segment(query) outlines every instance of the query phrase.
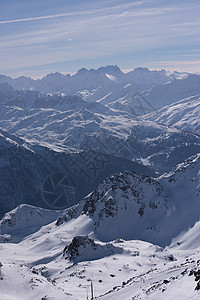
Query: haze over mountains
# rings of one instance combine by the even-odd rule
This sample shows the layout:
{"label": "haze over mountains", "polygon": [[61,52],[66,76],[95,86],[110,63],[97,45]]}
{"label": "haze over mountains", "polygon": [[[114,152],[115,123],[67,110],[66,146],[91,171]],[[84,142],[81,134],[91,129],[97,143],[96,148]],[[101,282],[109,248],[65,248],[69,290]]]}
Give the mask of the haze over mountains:
{"label": "haze over mountains", "polygon": [[[0,75],[0,83],[7,83],[12,86],[15,90],[33,90],[45,94],[50,93],[70,96],[75,95],[79,95],[85,100],[102,103],[121,110],[126,110],[132,108],[132,112],[136,114],[143,114],[170,104],[181,99],[199,94],[199,83],[200,77],[196,74],[183,73],[177,72],[169,73],[164,70],[158,71],[151,71],[146,68],[137,68],[125,74],[116,66],[105,66],[96,70],[92,69],[88,70],[84,68],[79,70],[77,73],[71,76],[70,74],[64,75],[60,73],[55,73],[49,74],[41,79],[34,80],[24,76],[14,79],[8,76]],[[4,85],[0,89],[9,92],[9,88]],[[40,97],[36,94],[30,94],[34,97]],[[25,105],[31,105],[27,103]],[[12,94],[11,88],[10,93]]]}
{"label": "haze over mountains", "polygon": [[[0,215],[0,255],[1,259],[0,270],[0,299],[86,299],[91,280],[94,283],[96,299],[179,299],[199,299],[200,281],[199,255],[200,249],[199,233],[200,197],[200,75],[186,73],[159,71],[151,71],[145,68],[138,68],[126,74],[116,66],[108,66],[93,70],[81,69],[74,75],[55,73],[36,80],[24,77],[13,79],[4,75],[0,76]],[[20,286],[16,297],[15,284]]]}
{"label": "haze over mountains", "polygon": [[49,74],[41,79],[34,80],[28,77],[22,76],[18,78],[13,79],[10,77],[3,75],[0,76],[0,82],[7,82],[15,88],[13,89],[34,89],[43,93],[53,93],[58,92],[75,93],[83,88],[85,90],[88,88],[94,88],[100,84],[105,86],[110,84],[110,87],[127,82],[134,82],[134,85],[141,86],[141,89],[148,88],[156,84],[165,83],[177,77],[182,76],[178,73],[172,73],[170,77],[167,75],[165,70],[159,71],[151,71],[146,68],[138,68],[126,74],[122,72],[118,66],[107,66],[105,67],[101,67],[96,70],[92,69],[88,70],[85,68],[80,69],[78,72],[73,75],[68,74],[64,75],[58,72]]}
{"label": "haze over mountains", "polygon": [[[88,70],[84,68],[80,70],[75,74],[71,76],[70,74],[65,75],[58,73],[49,74],[41,79],[34,80],[23,76],[15,79],[5,76],[0,76],[0,83],[6,82],[11,85],[12,85],[15,90],[34,90],[43,93],[63,93],[67,95],[80,95],[84,100],[101,102],[103,104],[108,104],[117,108],[118,105],[121,110],[120,105],[126,106],[130,101],[135,104],[136,114],[142,114],[152,110],[153,106],[156,109],[168,104],[170,104],[166,101],[174,101],[199,93],[199,76],[194,74],[180,73],[176,72],[169,74],[164,70],[158,71],[151,71],[146,68],[137,68],[126,74],[121,71],[117,66],[108,66],[106,67],[102,67],[96,70],[92,69]],[[142,96],[148,97],[154,103],[142,101],[142,97],[138,97],[138,93],[142,92]],[[157,88],[153,89],[149,96],[149,91],[144,93],[145,90],[151,89],[156,86],[159,86]],[[156,98],[154,97],[158,97],[162,94],[162,99]]]}

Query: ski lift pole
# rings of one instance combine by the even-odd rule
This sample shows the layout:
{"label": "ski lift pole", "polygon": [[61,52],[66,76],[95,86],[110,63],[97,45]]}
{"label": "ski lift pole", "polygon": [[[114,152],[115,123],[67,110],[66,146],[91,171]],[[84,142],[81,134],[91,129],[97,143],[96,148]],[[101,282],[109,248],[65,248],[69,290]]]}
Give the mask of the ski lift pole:
{"label": "ski lift pole", "polygon": [[91,300],[94,300],[94,293],[92,280],[91,282]]}

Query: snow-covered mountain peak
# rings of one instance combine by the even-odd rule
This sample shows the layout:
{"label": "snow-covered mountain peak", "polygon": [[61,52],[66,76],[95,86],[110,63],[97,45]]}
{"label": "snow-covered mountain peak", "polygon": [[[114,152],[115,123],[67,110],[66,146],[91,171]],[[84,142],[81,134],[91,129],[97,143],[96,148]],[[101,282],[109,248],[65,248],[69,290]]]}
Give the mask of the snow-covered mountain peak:
{"label": "snow-covered mountain peak", "polygon": [[147,69],[149,68],[142,67],[138,67],[136,68],[132,71],[128,72],[130,73],[141,74],[161,74],[165,75],[167,74],[166,70],[152,70],[154,71]]}
{"label": "snow-covered mountain peak", "polygon": [[[148,176],[141,175],[134,172],[124,172],[111,176],[106,179],[76,207],[69,211],[59,220],[58,224],[60,224],[82,214],[87,215],[92,219],[95,236],[100,240],[107,242],[117,238],[130,239],[139,239],[161,245],[166,245],[170,243],[171,239],[177,235],[182,231],[194,226],[195,222],[199,220],[199,195],[198,191],[200,184],[199,174],[200,166],[199,154],[196,158],[192,158],[185,163],[185,167],[179,165],[176,170],[171,172],[167,175],[161,177],[156,180]],[[186,212],[189,217],[186,222],[185,217]],[[190,203],[188,201],[188,194],[191,198]]]}
{"label": "snow-covered mountain peak", "polygon": [[98,71],[108,72],[115,73],[113,72],[118,72],[122,73],[122,72],[118,66],[116,65],[106,65],[108,66],[98,68]]}
{"label": "snow-covered mountain peak", "polygon": [[167,74],[165,70],[159,70],[161,71],[154,70],[152,71],[147,68],[138,67],[128,73],[127,72],[127,77],[132,80],[133,84],[139,84],[139,81],[141,81],[141,85],[143,84],[146,88],[150,87],[150,85],[165,83],[172,80],[167,76]]}
{"label": "snow-covered mountain peak", "polygon": [[79,69],[77,73],[79,74],[83,74],[89,72],[87,71],[90,71],[85,68],[80,68],[82,69]]}
{"label": "snow-covered mountain peak", "polygon": [[120,77],[124,76],[124,74],[117,65],[113,66],[115,65],[108,65],[105,67],[101,67],[98,69],[97,70],[97,71],[102,73],[106,75],[106,74],[110,74],[109,75],[114,77],[116,76],[117,78]]}
{"label": "snow-covered mountain peak", "polygon": [[[53,73],[47,74],[45,78],[47,79],[51,78],[57,80],[58,80],[65,77],[66,76],[58,72]],[[69,73],[68,75],[70,75]]]}
{"label": "snow-covered mountain peak", "polygon": [[22,204],[18,206],[18,207],[7,213],[5,215],[0,222],[0,233],[2,236],[6,235],[10,235],[10,240],[15,242],[36,231],[43,226],[48,224],[54,221],[61,215],[61,211],[54,211],[41,208],[29,205]]}

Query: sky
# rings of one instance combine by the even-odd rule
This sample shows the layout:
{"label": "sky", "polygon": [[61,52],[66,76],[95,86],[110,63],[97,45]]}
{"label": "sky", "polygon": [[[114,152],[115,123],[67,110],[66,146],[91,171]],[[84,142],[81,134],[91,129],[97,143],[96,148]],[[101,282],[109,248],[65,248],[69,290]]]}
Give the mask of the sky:
{"label": "sky", "polygon": [[56,72],[73,74],[83,67],[90,69],[108,65],[117,65],[126,72],[137,67],[147,67],[151,69],[162,69],[193,72],[200,72],[200,0],[143,0],[126,1],[116,0],[0,0],[0,73],[14,77],[23,76],[29,76],[33,78],[39,78],[49,73]]}

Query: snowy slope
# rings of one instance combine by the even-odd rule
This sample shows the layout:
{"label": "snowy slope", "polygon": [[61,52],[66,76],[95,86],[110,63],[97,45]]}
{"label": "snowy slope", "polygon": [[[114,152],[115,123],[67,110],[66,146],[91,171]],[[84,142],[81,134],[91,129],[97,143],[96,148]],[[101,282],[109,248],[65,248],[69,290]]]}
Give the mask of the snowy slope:
{"label": "snowy slope", "polygon": [[173,81],[169,83],[167,83],[163,85],[158,85],[154,87],[148,92],[144,95],[149,103],[154,106],[157,109],[173,103],[176,101],[183,99],[187,97],[194,96],[200,94],[200,75],[193,74],[189,74],[186,78],[180,79],[176,79]]}
{"label": "snowy slope", "polygon": [[[199,136],[193,134],[189,134],[177,129],[141,118],[129,113],[111,109],[98,102],[88,102],[76,97],[70,97],[54,95],[42,95],[36,92],[26,91],[15,91],[6,86],[2,100],[4,104],[0,106],[0,127],[25,139],[31,141],[36,141],[48,147],[61,148],[66,149],[67,147],[79,149],[88,149],[129,159],[136,159],[151,165],[160,172],[165,172],[184,159],[198,152]],[[181,155],[176,153],[177,147],[182,147]],[[9,94],[6,89],[9,89]]]}
{"label": "snowy slope", "polygon": [[134,93],[130,92],[131,93],[126,93],[122,97],[118,97],[113,101],[109,101],[108,106],[115,109],[119,109],[123,111],[128,111],[136,115],[142,115],[153,112],[163,107],[174,103],[182,99],[200,94],[200,75],[190,74],[188,76],[181,78],[175,79],[172,81],[167,82],[163,84],[156,84],[148,90],[139,91],[139,90]]}
{"label": "snowy slope", "polygon": [[[10,212],[5,214],[1,221],[0,230],[0,238],[2,242],[8,240],[14,242],[18,241],[25,237],[25,236],[30,234],[38,230],[43,226],[56,220],[59,216],[59,215],[63,214],[63,211],[58,211],[48,210],[41,208],[24,204],[22,204]],[[14,232],[14,240],[12,235]]]}
{"label": "snowy slope", "polygon": [[[5,300],[10,299],[86,299],[91,296],[90,290],[91,280],[94,288],[94,294],[97,299],[153,299],[199,299],[199,256],[200,250],[198,242],[198,219],[190,220],[190,224],[186,224],[181,216],[177,217],[179,208],[179,194],[174,193],[187,185],[182,193],[181,205],[186,209],[188,197],[185,193],[186,187],[190,191],[190,204],[187,208],[187,213],[197,210],[197,194],[199,187],[200,154],[181,164],[168,174],[164,175],[157,180],[131,172],[126,172],[114,175],[105,180],[96,190],[85,198],[79,205],[69,209],[56,221],[44,226],[40,223],[41,229],[27,236],[25,228],[21,242],[15,243],[4,241],[0,246],[1,268],[0,297]],[[166,224],[160,230],[175,238],[176,234],[175,221],[178,217],[181,225],[178,232],[188,231],[175,239],[169,247],[165,248],[137,240],[130,240],[130,238],[145,238],[140,226]],[[27,221],[31,224],[30,212],[49,217],[49,212],[28,207],[21,207],[9,213],[1,222],[1,226],[9,232],[10,228],[3,225],[12,223],[11,238],[17,237],[19,226],[26,226]],[[159,241],[159,231],[152,228],[146,238]],[[28,210],[28,221],[23,210]],[[137,225],[133,226],[133,219],[137,220]],[[137,209],[143,205],[139,215]],[[168,244],[171,242],[165,239],[163,243]],[[121,216],[120,224],[116,216]],[[129,219],[129,228],[123,226],[127,224]],[[122,239],[124,235],[129,241]],[[176,243],[180,240],[180,245]]]}
{"label": "snowy slope", "polygon": [[200,229],[200,221],[198,221],[194,226],[180,233],[177,237],[173,239],[171,245],[170,243],[169,249],[185,250],[189,250],[200,249],[200,239],[199,235]]}
{"label": "snowy slope", "polygon": [[[107,299],[120,299],[120,292],[127,289],[133,283],[135,278],[141,284],[145,274],[154,282],[156,274],[162,282],[170,277],[169,273],[175,264],[171,251],[163,251],[163,249],[153,245],[139,241],[127,241],[119,240],[108,244],[93,240],[85,236],[77,239],[72,238],[72,233],[81,232],[85,231],[86,220],[82,219],[82,226],[84,229],[80,230],[80,222],[74,222],[66,228],[55,228],[53,225],[44,227],[37,233],[31,235],[19,244],[2,244],[0,249],[2,266],[1,268],[0,295],[2,299],[40,299],[87,299],[87,293],[90,297],[90,282],[93,281],[95,298],[101,299],[100,295],[108,294]],[[71,254],[79,250],[79,261],[74,264]],[[193,295],[196,283],[192,277],[191,279],[189,292]],[[94,258],[89,261],[86,259],[86,255]],[[171,272],[171,276],[177,274],[177,270]],[[72,227],[76,226],[76,232]],[[179,274],[185,268],[181,268]],[[131,293],[137,290],[132,289]],[[166,287],[165,282],[162,287]],[[160,270],[160,276],[157,274]],[[68,244],[67,248],[64,247]]]}
{"label": "snowy slope", "polygon": [[169,126],[173,126],[180,129],[200,134],[200,124],[199,120],[200,114],[200,95],[196,95],[182,100],[172,104],[172,105],[167,106],[155,113],[152,113],[144,117],[146,119],[156,122],[156,123],[165,124]]}
{"label": "snowy slope", "polygon": [[[153,245],[139,241],[117,241],[108,246],[116,249],[111,255],[89,261],[81,261],[74,265],[72,261],[68,260],[55,250],[62,249],[61,243],[56,249],[50,251],[46,245],[46,256],[42,256],[44,252],[41,245],[36,248],[33,241],[36,237],[32,236],[28,240],[16,245],[2,245],[1,249],[2,267],[2,275],[0,294],[1,299],[49,299],[53,300],[58,299],[62,300],[75,299],[81,300],[91,296],[90,287],[90,283],[92,279],[95,299],[132,299],[133,296],[136,299],[166,299],[173,300],[173,298],[186,300],[199,298],[199,291],[195,290],[198,282],[192,272],[196,268],[198,271],[198,251],[192,255],[187,252],[180,254],[176,252],[168,251]],[[96,241],[97,248],[96,259],[99,254],[99,246],[103,249],[108,245],[100,243]],[[48,235],[43,228],[43,233],[47,239]],[[119,247],[122,252],[118,254]],[[20,257],[20,262],[15,260]],[[172,257],[172,253],[176,255]]]}

